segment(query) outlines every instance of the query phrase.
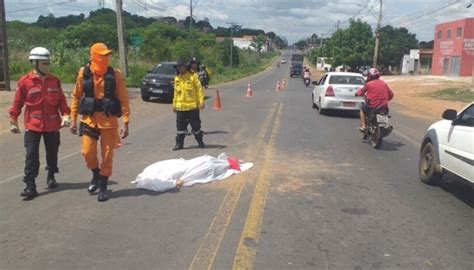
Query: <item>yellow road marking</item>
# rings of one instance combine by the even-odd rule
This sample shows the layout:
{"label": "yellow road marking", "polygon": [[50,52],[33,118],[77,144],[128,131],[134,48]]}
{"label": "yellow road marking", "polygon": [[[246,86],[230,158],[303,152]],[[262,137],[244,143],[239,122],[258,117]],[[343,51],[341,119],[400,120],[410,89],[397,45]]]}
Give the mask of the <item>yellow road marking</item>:
{"label": "yellow road marking", "polygon": [[[245,177],[242,174],[233,180],[233,184],[228,191],[213,220],[206,234],[189,267],[189,269],[211,269],[223,238],[243,189],[245,185]],[[244,160],[248,161],[255,160],[259,151],[263,144],[265,136],[276,111],[276,103],[273,103],[256,137],[255,144],[251,146]]]}
{"label": "yellow road marking", "polygon": [[270,179],[270,169],[273,155],[276,136],[280,128],[282,105],[280,104],[266,153],[263,165],[255,187],[254,195],[253,195],[248,214],[239,243],[233,264],[232,269],[253,269],[255,259],[257,250],[257,246],[260,234],[263,217],[263,213],[267,198]]}

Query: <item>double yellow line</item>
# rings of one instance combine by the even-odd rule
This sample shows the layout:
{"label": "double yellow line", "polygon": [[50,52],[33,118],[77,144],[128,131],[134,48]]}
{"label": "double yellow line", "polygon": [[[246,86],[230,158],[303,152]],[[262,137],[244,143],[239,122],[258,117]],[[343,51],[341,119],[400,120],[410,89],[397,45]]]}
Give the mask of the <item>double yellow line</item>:
{"label": "double yellow line", "polygon": [[[275,119],[267,148],[264,157],[263,165],[258,178],[246,221],[244,227],[239,243],[233,265],[233,269],[248,269],[253,267],[256,253],[256,246],[258,241],[268,189],[269,181],[269,171],[275,140],[280,127],[282,104],[273,103],[257,135],[255,143],[251,146],[244,160],[256,160],[260,150],[264,144],[265,139],[273,118]],[[206,234],[191,263],[189,269],[211,269],[232,216],[247,180],[243,175],[239,175],[234,181],[227,193],[216,214]]]}

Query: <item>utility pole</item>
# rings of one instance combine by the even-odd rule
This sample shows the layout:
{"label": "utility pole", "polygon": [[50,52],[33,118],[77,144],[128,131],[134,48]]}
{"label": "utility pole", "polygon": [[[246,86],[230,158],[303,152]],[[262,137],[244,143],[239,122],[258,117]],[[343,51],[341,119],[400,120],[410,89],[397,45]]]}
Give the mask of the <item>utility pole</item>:
{"label": "utility pole", "polygon": [[236,29],[240,27],[236,22],[228,22],[226,23],[230,25],[231,35],[231,40],[230,61],[230,65],[232,69],[233,67],[233,53],[234,45],[233,36],[233,32],[234,28]]}
{"label": "utility pole", "polygon": [[9,71],[8,56],[8,48],[6,28],[5,7],[4,0],[0,0],[0,91],[5,90],[10,91]]}
{"label": "utility pole", "polygon": [[191,42],[191,57],[195,56],[194,55],[194,40],[192,32],[193,20],[193,5],[192,0],[190,0],[190,16],[189,29]]}
{"label": "utility pole", "polygon": [[116,17],[117,23],[118,43],[119,49],[120,67],[124,77],[128,77],[128,72],[127,57],[125,43],[124,36],[123,15],[122,4],[122,0],[116,0]]}
{"label": "utility pole", "polygon": [[382,18],[383,0],[379,0],[380,2],[380,8],[379,15],[378,19],[376,32],[375,37],[375,44],[373,62],[373,67],[376,68],[377,64],[378,56],[380,41],[380,31]]}

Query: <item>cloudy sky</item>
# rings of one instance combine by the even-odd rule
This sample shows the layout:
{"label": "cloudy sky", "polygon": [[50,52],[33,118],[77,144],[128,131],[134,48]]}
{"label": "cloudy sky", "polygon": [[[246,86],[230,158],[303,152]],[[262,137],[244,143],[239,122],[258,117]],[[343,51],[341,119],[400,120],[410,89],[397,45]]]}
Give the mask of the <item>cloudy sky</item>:
{"label": "cloudy sky", "polygon": [[[280,35],[285,37],[292,43],[313,33],[326,37],[336,29],[337,25],[344,28],[350,18],[360,18],[368,22],[375,27],[379,8],[379,0],[234,0],[193,0],[194,12],[198,19],[209,18],[212,26],[225,26],[227,22],[236,22],[245,27],[262,29],[266,31],[273,31]],[[384,0],[382,25],[390,24],[399,27],[406,27],[412,32],[417,34],[418,40],[432,40],[434,35],[434,26],[440,22],[470,17],[474,17],[474,6],[467,8],[474,0]],[[87,15],[89,11],[97,9],[101,2],[108,8],[115,9],[115,0],[5,0],[7,20],[35,21],[39,15],[47,15],[51,13],[58,17],[70,14],[78,14],[83,13]],[[173,16],[179,18],[183,18],[189,14],[189,0],[123,0],[124,9],[132,13],[150,17]]]}

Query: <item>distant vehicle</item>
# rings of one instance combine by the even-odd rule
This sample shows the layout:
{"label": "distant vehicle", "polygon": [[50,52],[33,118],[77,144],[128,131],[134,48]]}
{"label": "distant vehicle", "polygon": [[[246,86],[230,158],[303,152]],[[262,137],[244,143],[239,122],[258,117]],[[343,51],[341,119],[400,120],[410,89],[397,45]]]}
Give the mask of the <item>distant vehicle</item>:
{"label": "distant vehicle", "polygon": [[363,87],[365,83],[365,79],[362,75],[357,73],[337,72],[328,72],[318,81],[313,81],[313,85],[315,85],[312,95],[312,100],[313,108],[317,108],[319,110],[319,114],[324,114],[325,111],[329,109],[340,110],[351,110],[355,111],[360,109],[364,102],[364,97],[355,97],[355,94],[359,88]]}
{"label": "distant vehicle", "polygon": [[303,63],[304,59],[304,55],[302,54],[292,54],[291,58],[291,62],[292,64],[295,63]]}
{"label": "distant vehicle", "polygon": [[437,122],[429,127],[423,140],[420,153],[419,170],[420,180],[427,184],[434,185],[438,184],[444,172],[450,172],[474,184],[474,101],[459,113],[454,110],[446,110],[443,114],[443,120]]}
{"label": "distant vehicle", "polygon": [[290,77],[302,77],[303,73],[303,68],[302,64],[292,64],[290,68]]}
{"label": "distant vehicle", "polygon": [[279,62],[282,64],[286,64],[287,63],[286,59],[283,59]]}
{"label": "distant vehicle", "polygon": [[174,65],[176,65],[176,62],[164,62],[159,64],[149,71],[147,75],[142,79],[141,90],[141,96],[143,101],[149,101],[151,97],[154,97],[170,101],[173,99],[174,89],[174,79],[176,72]]}

